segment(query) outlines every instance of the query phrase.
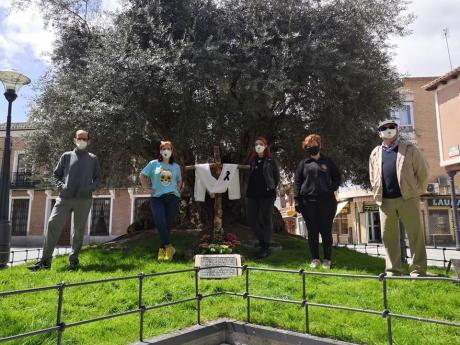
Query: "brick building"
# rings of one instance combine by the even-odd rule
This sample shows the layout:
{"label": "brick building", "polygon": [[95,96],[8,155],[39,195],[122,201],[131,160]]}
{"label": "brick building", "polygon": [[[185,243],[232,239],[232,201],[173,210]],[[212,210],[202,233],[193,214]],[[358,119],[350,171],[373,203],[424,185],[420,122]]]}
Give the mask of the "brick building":
{"label": "brick building", "polygon": [[[12,225],[12,246],[41,246],[43,241],[48,219],[57,197],[57,192],[50,187],[40,187],[34,179],[33,175],[27,171],[24,165],[24,137],[33,130],[27,123],[13,123],[11,132],[12,138],[11,169],[10,218]],[[126,233],[128,226],[133,222],[136,208],[150,196],[147,192],[138,193],[135,188],[99,190],[93,195],[93,205],[89,216],[85,238],[85,243],[102,242],[119,236]],[[60,245],[70,245],[71,224],[70,219],[63,232],[59,242]],[[0,124],[0,158],[2,160],[5,131],[5,126]]]}
{"label": "brick building", "polygon": [[[445,169],[440,166],[438,143],[438,137],[436,121],[436,101],[433,93],[425,90],[424,86],[432,82],[436,77],[403,78],[403,86],[401,90],[404,100],[402,107],[391,115],[399,122],[400,130],[403,138],[416,144],[425,156],[429,164],[429,184],[426,192],[421,199],[421,217],[427,244],[454,244],[454,235],[450,202],[448,178]],[[335,225],[336,237],[340,238],[341,242],[356,243],[381,243],[381,233],[379,213],[378,207],[369,192],[356,187],[341,188],[338,196],[345,206],[336,218]]]}

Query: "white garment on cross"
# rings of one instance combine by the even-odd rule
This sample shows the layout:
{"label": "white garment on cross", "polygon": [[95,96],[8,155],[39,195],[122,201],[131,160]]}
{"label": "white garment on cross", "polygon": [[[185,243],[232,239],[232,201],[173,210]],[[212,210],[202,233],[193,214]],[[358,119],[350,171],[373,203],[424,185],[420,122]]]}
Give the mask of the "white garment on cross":
{"label": "white garment on cross", "polygon": [[209,164],[195,164],[195,176],[194,199],[197,201],[205,201],[205,196],[206,190],[210,193],[212,198],[217,193],[224,193],[228,190],[230,200],[240,199],[241,196],[240,191],[240,185],[238,168],[238,164],[223,164],[222,172],[217,180],[213,175],[212,175]]}

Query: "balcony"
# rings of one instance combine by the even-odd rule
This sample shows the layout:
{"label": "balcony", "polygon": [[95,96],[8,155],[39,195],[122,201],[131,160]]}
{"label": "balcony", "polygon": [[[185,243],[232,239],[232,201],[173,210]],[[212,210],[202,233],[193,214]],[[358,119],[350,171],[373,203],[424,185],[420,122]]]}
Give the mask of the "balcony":
{"label": "balcony", "polygon": [[32,173],[30,172],[13,172],[11,177],[11,181],[10,185],[12,189],[28,189],[33,188],[40,182],[32,179]]}

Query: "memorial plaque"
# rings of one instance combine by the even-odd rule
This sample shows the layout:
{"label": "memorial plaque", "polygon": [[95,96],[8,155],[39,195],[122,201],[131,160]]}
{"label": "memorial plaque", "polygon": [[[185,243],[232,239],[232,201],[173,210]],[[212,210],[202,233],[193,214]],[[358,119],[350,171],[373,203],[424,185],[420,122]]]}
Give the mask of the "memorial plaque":
{"label": "memorial plaque", "polygon": [[[228,266],[241,266],[241,256],[238,254],[212,254],[208,255],[195,255],[195,267],[205,267],[225,265]],[[228,278],[241,275],[241,269],[234,268],[228,267],[215,267],[217,268],[212,268],[201,270],[200,269],[199,276],[202,279],[217,279]]]}

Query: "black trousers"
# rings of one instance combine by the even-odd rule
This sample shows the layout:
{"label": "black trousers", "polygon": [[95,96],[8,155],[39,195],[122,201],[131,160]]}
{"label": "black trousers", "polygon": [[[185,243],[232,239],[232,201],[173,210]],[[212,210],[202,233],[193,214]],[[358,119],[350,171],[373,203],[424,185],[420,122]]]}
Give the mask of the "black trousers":
{"label": "black trousers", "polygon": [[337,202],[334,197],[323,200],[318,200],[314,201],[308,200],[303,200],[302,213],[304,219],[307,227],[309,248],[313,259],[319,259],[319,234],[321,234],[324,254],[324,259],[331,260],[332,250],[332,225],[337,208]]}
{"label": "black trousers", "polygon": [[273,228],[273,224],[272,217],[275,198],[271,197],[267,198],[247,198],[247,214],[248,222],[252,230],[255,234],[259,241],[261,248],[268,248],[270,245],[272,236]]}

